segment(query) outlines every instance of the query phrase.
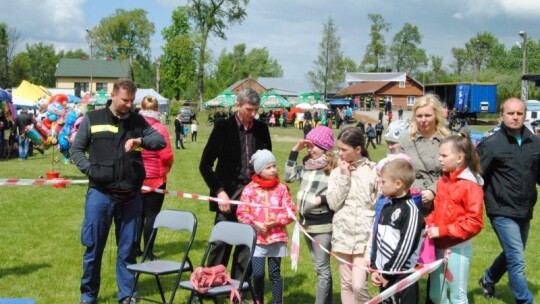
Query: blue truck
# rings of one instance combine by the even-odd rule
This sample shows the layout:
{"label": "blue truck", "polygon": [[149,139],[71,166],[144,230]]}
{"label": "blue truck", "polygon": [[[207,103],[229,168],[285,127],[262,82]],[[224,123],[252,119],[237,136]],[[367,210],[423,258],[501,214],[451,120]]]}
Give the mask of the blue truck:
{"label": "blue truck", "polygon": [[497,113],[497,85],[493,83],[438,83],[425,85],[425,93],[436,93],[446,105],[449,111],[455,109],[455,112],[458,119],[474,119],[474,123],[476,123],[477,113]]}

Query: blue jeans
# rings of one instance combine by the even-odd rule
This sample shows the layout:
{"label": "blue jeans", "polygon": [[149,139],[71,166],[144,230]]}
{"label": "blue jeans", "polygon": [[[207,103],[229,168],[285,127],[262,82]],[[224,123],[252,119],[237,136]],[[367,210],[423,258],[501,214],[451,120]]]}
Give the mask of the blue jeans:
{"label": "blue jeans", "polygon": [[19,135],[18,142],[18,148],[19,158],[22,159],[27,159],[28,155],[28,150],[29,140],[27,137]]}
{"label": "blue jeans", "polygon": [[484,279],[487,284],[497,284],[506,271],[508,271],[508,275],[510,287],[516,302],[517,303],[532,303],[534,298],[528,287],[527,280],[525,276],[525,259],[524,254],[530,226],[530,220],[521,220],[517,221],[508,217],[498,216],[490,217],[491,225],[496,233],[503,250],[495,260],[491,266],[485,271]]}
{"label": "blue jeans", "polygon": [[118,301],[130,296],[134,284],[134,274],[127,269],[127,265],[136,263],[135,245],[138,241],[138,230],[140,218],[142,211],[142,194],[140,190],[136,198],[132,203],[123,205],[112,203],[106,194],[93,188],[89,188],[86,195],[84,223],[81,232],[81,242],[86,248],[83,259],[83,272],[80,289],[82,301],[97,302],[100,286],[101,263],[110,228],[113,220],[115,224],[115,231],[117,247],[116,274],[118,289]]}

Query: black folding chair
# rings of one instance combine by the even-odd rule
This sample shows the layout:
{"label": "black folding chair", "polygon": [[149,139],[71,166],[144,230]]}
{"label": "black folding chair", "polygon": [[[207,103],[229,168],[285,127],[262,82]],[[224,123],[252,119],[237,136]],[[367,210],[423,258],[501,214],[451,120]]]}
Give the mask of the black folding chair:
{"label": "black folding chair", "polygon": [[[128,265],[128,269],[136,273],[135,282],[133,289],[131,293],[131,297],[158,303],[167,303],[159,276],[175,274],[177,276],[169,303],[173,303],[174,298],[181,279],[182,273],[188,271],[193,273],[193,265],[188,255],[194,239],[197,226],[197,220],[195,215],[191,212],[176,210],[162,210],[157,216],[154,224],[153,231],[144,252],[142,262],[137,264]],[[181,261],[170,261],[164,260],[146,261],[148,255],[150,250],[149,245],[154,243],[159,228],[165,228],[170,230],[179,232],[186,231],[190,233],[189,241],[186,248],[183,248],[183,255]],[[154,276],[161,296],[161,302],[150,298],[134,295],[139,279],[141,273],[152,275]],[[179,233],[184,240],[185,234]]]}
{"label": "black folding chair", "polygon": [[[256,243],[256,233],[253,227],[249,225],[240,223],[223,221],[215,225],[212,231],[207,248],[202,258],[201,266],[205,266],[207,257],[210,250],[217,242],[223,242],[233,246],[247,246],[250,252],[249,257],[244,266],[244,270],[241,276],[240,280],[231,279],[232,283],[241,294],[249,289],[252,299],[255,299],[255,292],[250,280],[247,276],[255,249]],[[214,303],[218,303],[217,298],[225,295],[229,296],[232,290],[232,286],[230,285],[211,287],[204,293],[198,292],[192,285],[190,281],[181,281],[180,288],[192,291],[191,292],[188,303],[192,303],[196,296],[201,304],[203,299],[208,298],[213,299]]]}

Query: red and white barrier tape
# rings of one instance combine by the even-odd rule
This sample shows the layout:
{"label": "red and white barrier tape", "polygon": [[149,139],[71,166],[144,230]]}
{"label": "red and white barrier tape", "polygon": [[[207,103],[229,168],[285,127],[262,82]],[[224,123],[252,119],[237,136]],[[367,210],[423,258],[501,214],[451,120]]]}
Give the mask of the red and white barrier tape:
{"label": "red and white barrier tape", "polygon": [[[247,205],[257,207],[261,207],[261,205],[245,203],[240,201],[232,200],[226,200],[208,196],[188,193],[163,189],[154,188],[143,186],[142,190],[160,193],[171,196],[197,200],[228,203],[238,205]],[[41,179],[0,179],[0,186],[7,185],[25,186],[36,185],[47,185],[70,184],[87,184],[89,180],[78,180],[56,179],[47,180]],[[287,208],[287,212],[294,220],[296,224],[300,227],[300,231],[322,250],[339,261],[352,267],[356,267],[370,272],[374,271],[371,268],[353,264],[340,258],[328,250],[308,234],[299,222],[295,215],[291,210]],[[440,266],[443,260],[441,259],[430,264],[421,266],[418,268],[414,268],[404,271],[395,271],[391,272],[378,270],[379,273],[389,274],[391,275],[413,273],[421,273],[420,275],[431,272]],[[284,207],[268,207],[267,208],[281,209]]]}
{"label": "red and white barrier tape", "polygon": [[374,297],[369,301],[365,304],[372,304],[379,303],[389,298],[399,292],[405,289],[419,280],[421,276],[428,274],[434,271],[444,263],[447,265],[450,253],[449,249],[445,254],[445,257],[430,264],[425,265],[417,271],[414,272],[410,275],[398,282],[393,285],[378,295]]}
{"label": "red and white barrier tape", "polygon": [[51,180],[45,179],[0,179],[0,186],[8,185],[11,186],[21,186],[42,185],[52,185],[65,184],[63,185],[72,184],[87,184],[89,180],[70,180],[59,178],[57,179],[49,179]]}

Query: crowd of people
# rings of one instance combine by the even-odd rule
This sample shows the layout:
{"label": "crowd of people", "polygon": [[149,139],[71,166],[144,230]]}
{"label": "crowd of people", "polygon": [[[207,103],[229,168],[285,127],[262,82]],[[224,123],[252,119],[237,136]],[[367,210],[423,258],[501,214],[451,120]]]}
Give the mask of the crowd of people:
{"label": "crowd of people", "polygon": [[[281,181],[268,125],[256,117],[259,110],[260,96],[254,89],[245,89],[238,94],[236,112],[216,120],[200,159],[199,170],[212,196],[220,200],[209,202],[210,211],[215,212],[214,224],[225,220],[252,225],[258,237],[251,264],[246,263],[251,252],[246,248],[217,243],[208,254],[207,266],[232,264],[231,277],[238,279],[247,270],[254,288],[256,303],[264,303],[266,267],[271,285],[272,303],[283,303],[284,286],[281,271],[282,258],[288,255],[288,243],[298,241],[289,239],[286,227],[295,220],[285,209],[298,214],[317,279],[315,303],[333,303],[333,283],[330,250],[338,259],[341,304],[369,302],[368,282],[384,291],[407,276],[402,272],[415,267],[424,250],[431,248],[436,259],[442,259],[447,251],[451,251],[447,266],[454,279],[446,281],[442,266],[432,273],[425,287],[426,303],[468,303],[467,290],[473,248],[471,240],[484,228],[484,210],[503,249],[478,281],[484,297],[494,297],[496,285],[507,271],[511,291],[517,303],[533,303],[534,297],[529,288],[525,274],[525,249],[533,211],[537,198],[536,185],[540,179],[540,140],[523,126],[526,109],[525,103],[515,97],[504,101],[500,107],[501,129],[474,147],[466,130],[452,133],[447,127],[440,101],[436,95],[428,94],[418,99],[413,107],[410,121],[399,119],[384,127],[381,120],[375,125],[341,126],[337,138],[327,125],[314,125],[291,147]],[[96,304],[100,288],[101,264],[110,228],[114,220],[118,248],[116,266],[119,303],[137,303],[131,295],[136,276],[127,269],[144,251],[148,260],[160,259],[153,253],[153,244],[148,244],[155,219],[163,204],[164,195],[151,189],[167,189],[167,176],[174,162],[173,150],[166,127],[160,122],[157,99],[145,97],[138,112],[132,110],[137,87],[131,80],[118,79],[114,85],[110,100],[104,108],[87,113],[80,124],[71,151],[72,161],[89,179],[81,237],[84,248],[80,304]],[[382,303],[421,303],[419,283],[415,283],[387,299]],[[178,116],[175,122],[175,148],[183,149],[187,128]],[[384,141],[388,150],[387,157],[376,163],[370,157],[368,146],[375,148]],[[299,182],[298,192],[293,196],[286,184]],[[196,119],[190,126],[192,141],[196,141],[197,125]],[[14,125],[29,123],[23,114]],[[280,121],[290,113],[284,111],[276,121]],[[247,204],[230,204],[229,200],[236,200]]]}

